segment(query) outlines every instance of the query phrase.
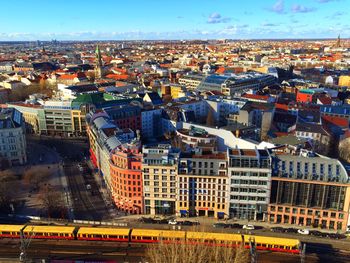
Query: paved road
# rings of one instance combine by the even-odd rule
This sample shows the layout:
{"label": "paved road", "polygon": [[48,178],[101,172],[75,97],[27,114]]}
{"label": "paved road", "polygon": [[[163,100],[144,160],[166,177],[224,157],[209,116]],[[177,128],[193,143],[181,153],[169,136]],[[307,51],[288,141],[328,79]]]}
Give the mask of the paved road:
{"label": "paved road", "polygon": [[[72,162],[64,162],[64,169],[66,176],[68,180],[68,184],[72,195],[72,200],[74,208],[74,213],[76,218],[83,220],[105,221],[110,219],[105,203],[100,194],[96,183],[94,179],[91,175],[91,173],[84,173],[80,172],[78,168],[76,163]],[[91,186],[90,190],[87,189],[87,185]]]}
{"label": "paved road", "polygon": [[[66,195],[69,204],[72,208],[70,218],[84,220],[105,221],[113,218],[109,211],[108,206],[104,200],[94,177],[90,168],[86,164],[86,169],[82,172],[78,170],[77,163],[86,163],[88,152],[88,143],[86,139],[81,140],[79,139],[61,139],[57,138],[32,136],[31,140],[50,148],[58,154],[62,160],[63,168],[61,172],[65,174],[65,178],[67,183],[63,186],[64,190],[69,191],[70,195]],[[91,185],[91,190],[87,189],[87,185]]]}

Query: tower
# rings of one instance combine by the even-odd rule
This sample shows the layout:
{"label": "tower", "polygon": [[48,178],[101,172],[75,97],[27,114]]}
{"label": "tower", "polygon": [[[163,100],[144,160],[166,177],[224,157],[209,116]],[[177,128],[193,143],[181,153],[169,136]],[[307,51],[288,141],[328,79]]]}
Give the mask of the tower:
{"label": "tower", "polygon": [[102,76],[102,62],[101,53],[99,47],[99,45],[96,46],[95,55],[95,79],[100,79]]}
{"label": "tower", "polygon": [[337,39],[336,46],[338,48],[342,47],[341,46],[341,43],[340,34],[339,34]]}

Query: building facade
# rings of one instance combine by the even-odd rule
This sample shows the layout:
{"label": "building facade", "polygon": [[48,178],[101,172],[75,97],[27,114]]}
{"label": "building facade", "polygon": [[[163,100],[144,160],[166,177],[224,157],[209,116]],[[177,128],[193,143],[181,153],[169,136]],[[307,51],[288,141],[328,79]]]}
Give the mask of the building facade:
{"label": "building facade", "polygon": [[177,186],[176,214],[180,216],[204,216],[222,219],[228,217],[228,190],[227,161],[225,153],[196,153],[189,153],[191,154],[182,153],[180,159]]}
{"label": "building facade", "polygon": [[271,169],[271,158],[269,152],[266,150],[233,149],[228,151],[228,171],[230,186],[230,204],[229,213],[231,218],[254,220],[264,220],[266,216],[270,195]]}
{"label": "building facade", "polygon": [[110,169],[112,185],[112,193],[115,204],[119,210],[133,214],[142,214],[144,211],[143,196],[142,169],[141,171],[142,161],[142,155],[140,151],[140,143],[135,140],[132,143],[123,145],[112,151],[110,162]]}
{"label": "building facade", "polygon": [[268,211],[268,218],[270,223],[283,223],[309,227],[319,227],[326,229],[345,231],[349,221],[350,191],[349,177],[346,170],[339,160],[328,158],[309,152],[303,152],[294,155],[276,154],[273,170],[271,189],[271,196]]}
{"label": "building facade", "polygon": [[158,215],[174,215],[176,206],[176,183],[178,168],[178,154],[172,151],[171,145],[165,144],[161,144],[154,146],[143,146],[142,172],[144,203],[145,207],[144,210],[145,214]]}
{"label": "building facade", "polygon": [[23,119],[23,115],[17,110],[13,108],[2,108],[0,112],[0,156],[2,161],[6,163],[5,167],[8,166],[21,165],[27,163],[26,145],[25,128],[25,124]]}

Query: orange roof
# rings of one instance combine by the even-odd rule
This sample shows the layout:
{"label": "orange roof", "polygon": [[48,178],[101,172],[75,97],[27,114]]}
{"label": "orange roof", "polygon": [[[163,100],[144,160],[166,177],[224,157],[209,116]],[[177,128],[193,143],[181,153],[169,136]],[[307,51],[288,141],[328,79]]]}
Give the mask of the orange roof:
{"label": "orange roof", "polygon": [[59,79],[72,80],[78,76],[75,74],[63,74],[58,77]]}
{"label": "orange roof", "polygon": [[125,74],[109,74],[105,76],[107,77],[105,78],[108,78],[118,80],[124,80],[128,79],[129,76]]}
{"label": "orange roof", "polygon": [[332,124],[335,125],[343,127],[348,127],[349,123],[349,120],[346,118],[331,116],[324,115],[323,117],[322,115],[322,119],[327,122]]}

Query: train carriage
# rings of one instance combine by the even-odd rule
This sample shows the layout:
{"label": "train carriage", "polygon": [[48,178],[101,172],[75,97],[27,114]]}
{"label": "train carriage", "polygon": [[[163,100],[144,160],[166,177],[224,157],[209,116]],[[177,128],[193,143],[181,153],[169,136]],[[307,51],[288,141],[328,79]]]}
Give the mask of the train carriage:
{"label": "train carriage", "polygon": [[23,231],[25,236],[34,238],[39,239],[67,239],[65,240],[75,239],[75,231],[76,227],[60,226],[43,226],[27,225],[24,229]]}
{"label": "train carriage", "polygon": [[133,229],[131,235],[131,242],[140,243],[155,243],[160,241],[169,242],[176,242],[185,240],[186,232],[182,231],[161,230],[139,229]]}
{"label": "train carriage", "polygon": [[20,238],[20,231],[26,226],[24,225],[0,225],[0,237],[6,238],[4,237],[11,238]]}
{"label": "train carriage", "polygon": [[197,232],[196,232],[187,232],[186,234],[186,238],[189,243],[200,243],[218,245],[224,245],[236,247],[237,246],[242,243],[242,239],[241,235],[236,234],[222,233]]}
{"label": "train carriage", "polygon": [[266,250],[282,252],[297,253],[299,253],[300,243],[301,242],[297,239],[285,238],[269,237],[259,236],[245,235],[245,242],[249,241],[249,239],[250,239],[254,240],[256,244],[256,248],[259,250]]}
{"label": "train carriage", "polygon": [[77,239],[82,240],[102,240],[111,241],[128,242],[129,240],[130,229],[126,229],[120,228],[121,229],[113,228],[100,228],[84,227],[80,227],[77,233]]}

